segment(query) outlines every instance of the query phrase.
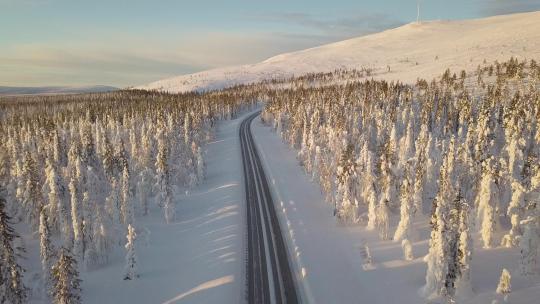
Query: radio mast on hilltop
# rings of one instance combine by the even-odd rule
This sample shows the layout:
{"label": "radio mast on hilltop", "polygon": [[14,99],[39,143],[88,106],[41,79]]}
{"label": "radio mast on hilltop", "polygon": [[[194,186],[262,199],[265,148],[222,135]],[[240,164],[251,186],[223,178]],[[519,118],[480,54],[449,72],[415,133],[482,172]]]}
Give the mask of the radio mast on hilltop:
{"label": "radio mast on hilltop", "polygon": [[420,4],[421,0],[417,0],[417,21],[415,22],[420,23]]}

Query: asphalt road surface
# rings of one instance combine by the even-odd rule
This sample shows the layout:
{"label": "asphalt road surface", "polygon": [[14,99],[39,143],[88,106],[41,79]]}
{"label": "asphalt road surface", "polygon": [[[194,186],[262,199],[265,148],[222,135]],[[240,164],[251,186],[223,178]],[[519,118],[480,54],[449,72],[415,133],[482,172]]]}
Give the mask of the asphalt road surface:
{"label": "asphalt road surface", "polygon": [[247,291],[247,297],[248,303],[259,303],[263,304],[270,303],[298,303],[298,299],[292,272],[289,264],[286,245],[283,238],[270,190],[250,129],[251,123],[261,112],[257,112],[249,116],[241,123],[239,131],[243,166],[247,212],[247,263],[246,267]]}

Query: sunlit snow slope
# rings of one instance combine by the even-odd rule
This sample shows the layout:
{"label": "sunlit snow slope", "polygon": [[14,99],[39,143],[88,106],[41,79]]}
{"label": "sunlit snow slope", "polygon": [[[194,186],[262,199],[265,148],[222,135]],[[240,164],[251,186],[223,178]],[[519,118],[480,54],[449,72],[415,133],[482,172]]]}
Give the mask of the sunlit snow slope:
{"label": "sunlit snow slope", "polygon": [[162,80],[138,87],[142,89],[154,89],[172,92],[180,92],[221,88],[236,84],[249,83],[271,78],[277,78],[314,72],[325,72],[340,68],[350,69],[373,68],[373,77],[406,82],[414,82],[418,77],[428,79],[438,76],[447,68],[457,71],[463,70],[472,71],[485,60],[489,62],[507,60],[512,56],[522,59],[540,59],[540,11],[463,21],[434,21],[408,24],[401,27],[370,35],[343,41],[305,50],[276,56],[260,63],[235,67],[221,68]]}

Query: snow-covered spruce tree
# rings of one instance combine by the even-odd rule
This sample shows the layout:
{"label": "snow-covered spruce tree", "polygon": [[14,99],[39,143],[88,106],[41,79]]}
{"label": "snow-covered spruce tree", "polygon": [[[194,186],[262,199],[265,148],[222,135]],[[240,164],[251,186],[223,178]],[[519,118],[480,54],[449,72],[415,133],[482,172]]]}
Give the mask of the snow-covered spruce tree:
{"label": "snow-covered spruce tree", "polygon": [[514,180],[512,183],[512,197],[509,206],[507,210],[507,214],[510,218],[512,226],[510,231],[506,234],[504,236],[501,242],[501,245],[507,247],[513,247],[518,246],[518,239],[521,234],[520,220],[524,213],[525,205],[525,190],[523,186],[518,182]]}
{"label": "snow-covered spruce tree", "polygon": [[14,241],[19,237],[14,230],[12,220],[6,211],[6,201],[4,197],[4,190],[0,188],[0,262],[0,303],[4,303],[23,304],[27,302],[27,290],[23,283],[23,277],[24,269],[17,263],[18,253],[25,250],[22,248],[14,248]]}
{"label": "snow-covered spruce tree", "polygon": [[337,216],[340,221],[352,223],[356,221],[357,214],[357,206],[351,188],[351,182],[354,180],[355,164],[353,160],[353,146],[350,144],[344,143],[347,147],[343,150],[337,170],[337,188],[336,203],[335,207]]}
{"label": "snow-covered spruce tree", "polygon": [[319,177],[320,179],[320,173],[319,175],[322,160],[321,157],[321,147],[317,146],[315,148],[315,153],[313,162],[311,178],[313,181],[320,182]]}
{"label": "snow-covered spruce tree", "polygon": [[309,137],[308,139],[309,133],[309,128],[307,119],[305,115],[304,116],[302,124],[302,128],[300,144],[300,148],[297,154],[297,159],[298,159],[301,166],[303,166],[305,171],[309,172],[307,167],[306,165],[309,161],[308,162],[309,156]]}
{"label": "snow-covered spruce tree", "polygon": [[460,276],[456,279],[455,286],[455,295],[457,299],[467,299],[473,296],[473,290],[471,282],[471,263],[473,252],[473,240],[471,236],[471,228],[472,224],[470,220],[471,207],[466,202],[465,198],[460,196],[458,202],[460,204],[459,231],[458,260]]}
{"label": "snow-covered spruce tree", "polygon": [[121,185],[122,185],[121,192],[121,198],[120,207],[123,221],[124,225],[134,224],[134,211],[133,200],[130,185],[130,173],[126,162],[123,168],[122,172]]}
{"label": "snow-covered spruce tree", "polygon": [[307,153],[307,162],[305,163],[305,167],[308,173],[312,175],[316,169],[315,166],[315,156],[317,144],[316,134],[318,133],[318,129],[320,124],[320,112],[316,109],[315,109],[312,116],[310,121],[307,145],[308,146]]}
{"label": "snow-covered spruce tree", "polygon": [[64,246],[70,246],[73,242],[73,232],[70,220],[70,212],[69,203],[67,197],[67,186],[63,177],[60,173],[55,164],[54,165],[55,160],[47,157],[47,166],[45,171],[46,181],[43,189],[44,195],[48,200],[47,210],[49,213],[48,220],[50,221],[52,230],[60,232]]}
{"label": "snow-covered spruce tree", "polygon": [[389,138],[385,143],[382,153],[385,154],[384,158],[386,169],[383,171],[381,171],[384,177],[387,195],[388,207],[397,208],[400,203],[398,199],[399,185],[401,181],[402,177],[402,169],[399,162],[398,153],[397,154],[399,144],[396,126],[396,123],[392,123],[392,127]]}
{"label": "snow-covered spruce tree", "polygon": [[102,159],[102,166],[105,173],[108,179],[112,179],[115,175],[114,169],[115,167],[115,163],[114,150],[109,137],[106,132],[105,134],[104,132],[103,142],[102,153],[101,161]]}
{"label": "snow-covered spruce tree", "polygon": [[39,221],[39,209],[43,201],[40,182],[39,178],[39,174],[35,158],[29,151],[25,151],[22,171],[22,175],[24,179],[24,187],[22,201],[27,218],[33,227],[34,231],[38,229]]}
{"label": "snow-covered spruce tree", "polygon": [[415,143],[416,150],[415,153],[415,166],[413,192],[413,205],[414,207],[413,214],[423,214],[423,196],[425,180],[426,176],[426,161],[427,163],[426,155],[426,151],[428,143],[428,132],[426,124],[422,124],[419,135]]}
{"label": "snow-covered spruce tree", "polygon": [[[106,181],[102,172],[98,172],[94,167],[89,166],[86,175],[86,183],[85,192],[83,193],[82,206],[83,228],[83,241],[84,265],[85,269],[89,269],[94,266],[100,264],[100,259],[98,251],[96,247],[95,230],[97,227],[95,223],[102,220],[100,219],[96,218],[102,214],[98,211],[103,205],[105,198],[105,191]],[[99,161],[94,161],[95,165]],[[103,176],[100,179],[98,175]]]}
{"label": "snow-covered spruce tree", "polygon": [[538,248],[540,243],[539,239],[540,232],[538,228],[538,217],[529,216],[524,220],[521,221],[521,225],[523,228],[523,234],[520,239],[519,245],[520,245],[521,258],[520,269],[522,275],[532,275],[538,272]]}
{"label": "snow-covered spruce tree", "polygon": [[46,199],[48,203],[47,211],[49,212],[48,219],[52,230],[57,232],[60,231],[64,221],[67,220],[62,212],[64,207],[66,188],[64,181],[61,174],[59,174],[54,163],[54,159],[51,157],[47,157],[46,161],[45,176],[46,179],[43,188],[43,195]]}
{"label": "snow-covered spruce tree", "polygon": [[132,280],[138,277],[138,259],[136,253],[136,245],[135,247],[136,235],[137,237],[135,230],[131,224],[128,225],[127,242],[125,245],[126,253],[126,262],[124,274],[124,280]]}
{"label": "snow-covered spruce tree", "polygon": [[77,268],[77,261],[71,255],[68,249],[64,248],[60,248],[59,257],[52,269],[53,286],[51,291],[51,295],[55,304],[76,304],[81,303],[81,290],[80,286],[81,282]]}
{"label": "snow-covered spruce tree", "polygon": [[83,245],[83,223],[81,207],[81,203],[79,197],[76,180],[72,177],[69,184],[69,189],[71,197],[71,216],[72,220],[73,240],[73,253],[75,257],[79,259],[83,259],[84,250]]}
{"label": "snow-covered spruce tree", "polygon": [[450,224],[447,218],[450,216],[450,205],[454,198],[454,191],[451,180],[452,174],[453,152],[450,148],[440,168],[439,189],[434,201],[434,210],[432,211],[431,226],[432,228],[428,254],[424,258],[427,264],[426,283],[421,292],[424,297],[429,298],[433,298],[446,295],[446,287],[447,277],[449,273],[448,262],[454,262],[450,257],[451,253],[448,246],[451,239],[451,230],[448,229]]}
{"label": "snow-covered spruce tree", "polygon": [[119,244],[121,240],[120,241],[119,235],[123,230],[121,227],[122,224],[121,219],[120,206],[121,202],[119,185],[115,176],[111,178],[110,192],[106,199],[105,204],[106,217],[104,225],[110,228],[110,237],[113,243]]}
{"label": "snow-covered spruce tree", "polygon": [[172,191],[170,183],[170,174],[168,160],[168,152],[166,140],[163,135],[163,131],[158,132],[158,152],[156,162],[156,171],[157,175],[156,177],[158,196],[158,205],[164,207],[164,212],[165,220],[168,224],[174,222],[176,213],[175,209],[175,205],[172,199]]}
{"label": "snow-covered spruce tree", "polygon": [[490,159],[484,163],[485,165],[482,171],[482,175],[479,192],[476,199],[477,213],[477,225],[480,229],[482,242],[484,248],[489,248],[494,244],[493,237],[496,227],[496,218],[495,209],[498,192],[497,186],[495,183],[496,178],[492,171],[494,160]]}
{"label": "snow-covered spruce tree", "polygon": [[511,276],[509,271],[505,268],[503,268],[500,278],[499,283],[496,290],[496,293],[505,295],[510,293],[511,291]]}
{"label": "snow-covered spruce tree", "polygon": [[140,159],[140,155],[139,151],[140,143],[139,143],[135,128],[130,127],[129,132],[129,136],[130,152],[129,152],[131,163],[130,161],[130,166],[134,172],[138,170],[139,169]]}
{"label": "snow-covered spruce tree", "polygon": [[390,222],[389,215],[389,199],[388,190],[382,194],[377,207],[376,225],[378,229],[379,233],[379,237],[383,240],[390,240],[389,229]]}
{"label": "snow-covered spruce tree", "polygon": [[437,143],[437,139],[435,139],[431,133],[428,135],[427,147],[425,150],[426,166],[425,177],[423,187],[422,202],[432,202],[436,196],[438,191],[438,184],[437,182],[440,178],[440,166],[441,162],[440,155],[441,155],[438,147],[441,145]]}
{"label": "snow-covered spruce tree", "polygon": [[152,193],[153,178],[153,174],[150,168],[146,167],[139,173],[139,179],[137,183],[137,196],[141,210],[143,215],[148,215],[148,200]]}
{"label": "snow-covered spruce tree", "polygon": [[377,195],[374,183],[374,176],[373,178],[374,170],[374,166],[371,153],[369,153],[366,159],[366,168],[362,178],[363,182],[364,191],[363,195],[366,202],[368,206],[368,218],[367,229],[370,230],[375,229],[377,224]]}
{"label": "snow-covered spruce tree", "polygon": [[40,213],[39,236],[40,234],[40,254],[42,270],[42,277],[45,289],[48,290],[51,286],[51,271],[55,254],[55,251],[52,244],[51,239],[51,233],[47,216],[46,207],[42,207]]}
{"label": "snow-covered spruce tree", "polygon": [[109,228],[106,224],[104,218],[104,212],[102,206],[97,206],[96,211],[95,221],[93,222],[92,237],[93,245],[95,252],[95,259],[93,262],[94,265],[101,265],[105,264],[108,260],[108,255],[111,249],[113,244],[113,240],[111,238]]}
{"label": "snow-covered spruce tree", "polygon": [[412,250],[412,246],[409,240],[407,239],[403,239],[401,243],[402,248],[404,257],[405,260],[409,261],[414,259],[414,256]]}
{"label": "snow-covered spruce tree", "polygon": [[394,241],[400,241],[405,239],[409,240],[413,237],[412,226],[413,214],[414,216],[413,194],[414,188],[413,190],[412,173],[411,164],[405,164],[404,177],[401,188],[400,195],[401,206],[400,207],[400,220],[397,228],[394,235]]}
{"label": "snow-covered spruce tree", "polygon": [[[403,137],[400,142],[399,153],[399,167],[402,174],[405,174],[404,170],[406,169],[407,164],[412,163],[416,153],[415,148],[414,134],[413,125],[413,121],[412,119],[408,121],[406,131]],[[411,182],[412,184],[412,179]]]}
{"label": "snow-covered spruce tree", "polygon": [[[198,150],[198,146],[194,140],[191,144],[191,150],[189,154],[188,159],[187,165],[188,164],[186,171],[189,172],[188,177],[188,188],[193,189],[194,187],[202,182],[202,180],[199,176],[199,165]],[[173,154],[169,150],[169,157],[173,158]],[[204,161],[202,161],[200,166],[204,166]],[[201,161],[202,159],[202,153],[201,155]],[[169,164],[171,161],[169,159]],[[174,170],[173,168],[170,169]]]}
{"label": "snow-covered spruce tree", "polygon": [[201,182],[205,179],[206,175],[206,165],[203,157],[203,153],[201,147],[197,147],[197,177],[199,181],[200,182]]}
{"label": "snow-covered spruce tree", "polygon": [[379,235],[382,240],[386,240],[390,239],[389,230],[390,221],[389,217],[390,217],[389,211],[390,203],[392,199],[394,191],[393,192],[394,188],[392,183],[391,168],[390,169],[389,154],[385,152],[388,151],[387,148],[383,148],[381,153],[380,164],[380,174],[381,186],[382,188],[376,213],[376,225],[379,231]]}
{"label": "snow-covered spruce tree", "polygon": [[184,119],[184,142],[186,146],[189,146],[191,144],[192,140],[191,136],[192,134],[192,116],[189,114],[191,114],[188,110],[185,114]]}

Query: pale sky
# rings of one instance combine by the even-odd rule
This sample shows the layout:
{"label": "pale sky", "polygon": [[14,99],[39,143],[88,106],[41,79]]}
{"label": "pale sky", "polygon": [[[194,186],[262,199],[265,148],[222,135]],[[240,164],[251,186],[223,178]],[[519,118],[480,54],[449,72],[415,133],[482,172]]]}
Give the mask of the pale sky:
{"label": "pale sky", "polygon": [[[0,86],[90,85],[101,84],[122,87],[141,84],[168,77],[219,67],[257,62],[280,53],[298,50],[396,27],[416,20],[416,0],[250,0],[224,0],[220,1],[200,0],[187,1],[157,0],[0,0]],[[421,0],[421,16],[422,20],[475,18],[517,12],[540,10],[540,0]]]}

